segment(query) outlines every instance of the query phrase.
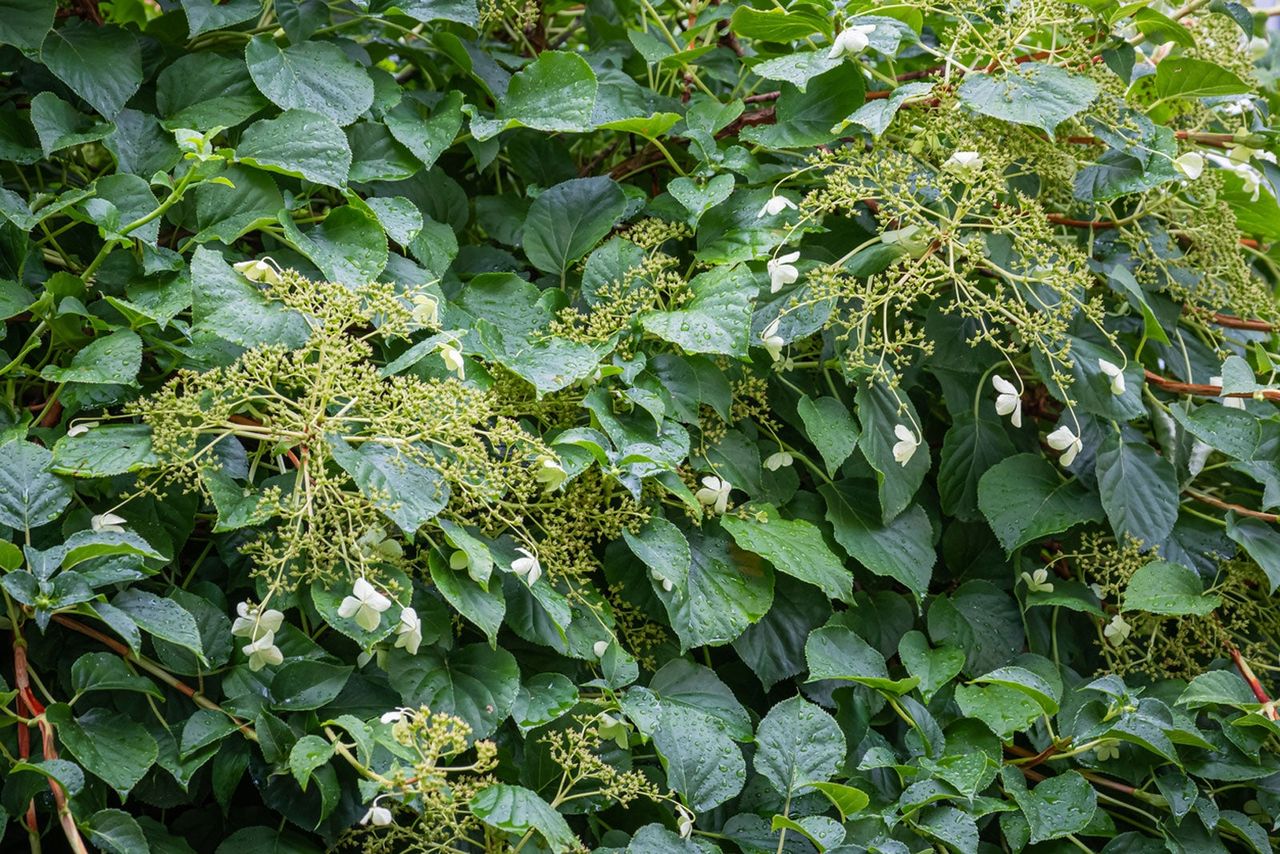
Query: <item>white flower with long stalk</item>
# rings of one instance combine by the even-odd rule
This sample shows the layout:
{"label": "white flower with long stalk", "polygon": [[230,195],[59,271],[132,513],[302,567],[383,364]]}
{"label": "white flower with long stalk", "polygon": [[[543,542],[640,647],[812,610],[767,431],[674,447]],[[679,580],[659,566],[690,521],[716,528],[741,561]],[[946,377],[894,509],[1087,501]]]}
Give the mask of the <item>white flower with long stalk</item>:
{"label": "white flower with long stalk", "polygon": [[357,579],[353,587],[353,594],[344,598],[340,604],[338,611],[339,616],[343,618],[354,618],[356,623],[364,630],[371,632],[377,629],[381,620],[381,614],[392,606],[392,600],[376,589],[366,578],[362,577]]}
{"label": "white flower with long stalk", "polygon": [[422,623],[414,608],[404,608],[401,612],[397,632],[397,639],[394,646],[405,649],[410,655],[416,655],[422,641]]}
{"label": "white flower with long stalk", "polygon": [[870,46],[869,35],[875,31],[877,25],[871,24],[846,26],[834,39],[828,54],[828,59],[834,59],[844,56],[856,57]]}
{"label": "white flower with long stalk", "polygon": [[519,547],[515,550],[523,556],[512,561],[511,568],[516,575],[524,578],[530,587],[541,577],[542,569],[536,556],[526,548]]}
{"label": "white flower with long stalk", "polygon": [[695,494],[696,499],[703,505],[711,508],[718,516],[726,512],[729,498],[732,488],[731,484],[728,480],[713,475],[702,477],[702,486]]}
{"label": "white flower with long stalk", "polygon": [[767,263],[766,267],[770,280],[770,287],[771,293],[776,293],[784,287],[797,281],[799,277],[799,270],[793,265],[800,257],[799,250],[770,259]]}
{"label": "white flower with long stalk", "polygon": [[796,210],[797,208],[796,204],[786,197],[779,195],[774,195],[762,206],[757,215],[757,218],[768,216],[774,216],[787,209]]}
{"label": "white flower with long stalk", "polygon": [[1020,428],[1022,412],[1020,395],[1016,386],[999,375],[993,375],[992,383],[997,393],[995,404],[995,410],[999,416],[1010,416],[1010,421],[1015,428]]}
{"label": "white flower with long stalk", "polygon": [[909,427],[900,423],[895,426],[894,433],[898,441],[892,447],[892,453],[896,462],[905,467],[914,455],[920,444],[920,439]]}
{"label": "white flower with long stalk", "polygon": [[1077,456],[1083,449],[1082,439],[1064,424],[1048,434],[1045,440],[1052,449],[1062,452],[1059,459],[1060,464],[1065,467],[1070,466]]}
{"label": "white flower with long stalk", "polygon": [[283,654],[274,642],[274,632],[267,631],[242,648],[242,652],[248,657],[248,663],[250,670],[255,672],[268,665],[274,666],[283,663]]}
{"label": "white flower with long stalk", "polygon": [[1099,368],[1110,380],[1110,389],[1113,395],[1119,396],[1125,394],[1125,378],[1121,367],[1105,359],[1099,358],[1098,363]]}

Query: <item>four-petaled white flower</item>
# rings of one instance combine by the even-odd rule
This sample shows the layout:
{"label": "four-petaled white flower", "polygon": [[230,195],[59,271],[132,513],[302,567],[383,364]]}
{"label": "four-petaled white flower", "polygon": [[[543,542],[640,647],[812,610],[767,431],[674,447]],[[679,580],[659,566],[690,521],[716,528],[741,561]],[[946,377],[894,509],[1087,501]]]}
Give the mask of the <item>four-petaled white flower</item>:
{"label": "four-petaled white flower", "polygon": [[384,713],[380,717],[380,722],[384,724],[395,724],[402,721],[414,711],[407,707],[400,707]]}
{"label": "four-petaled white flower", "polygon": [[593,643],[593,652],[597,659],[603,658],[607,651],[610,645],[609,641],[605,640],[601,640]]}
{"label": "four-petaled white flower", "polygon": [[758,218],[766,216],[774,216],[787,209],[797,210],[796,204],[786,197],[779,195],[775,195],[770,197],[757,214]]}
{"label": "four-petaled white flower", "polygon": [[903,424],[897,424],[893,430],[898,440],[892,447],[892,453],[895,460],[902,466],[906,466],[920,445],[920,438],[909,428]]}
{"label": "four-petaled white flower", "polygon": [[877,25],[871,24],[847,26],[835,37],[828,54],[828,59],[833,59],[846,55],[855,57],[865,51],[870,44],[869,35],[875,31]]}
{"label": "four-petaled white flower", "polygon": [[793,457],[789,452],[782,450],[774,453],[765,459],[764,464],[765,468],[771,471],[777,471],[782,468],[791,466],[794,461]]}
{"label": "four-petaled white flower", "polygon": [[1120,751],[1116,740],[1107,739],[1099,743],[1094,749],[1095,758],[1099,761],[1106,761],[1120,758]]}
{"label": "four-petaled white flower", "polygon": [[721,515],[726,512],[732,485],[728,480],[712,475],[702,478],[702,487],[695,494],[698,501],[705,506],[712,508],[714,513]]}
{"label": "four-petaled white flower", "polygon": [[1065,467],[1070,466],[1077,456],[1083,449],[1082,440],[1064,424],[1048,434],[1046,438],[1047,443],[1052,449],[1062,452],[1059,459],[1060,464]]}
{"label": "four-petaled white flower", "polygon": [[525,578],[527,584],[531,586],[539,579],[542,573],[542,569],[537,558],[527,549],[520,547],[515,550],[524,556],[512,561],[511,568],[516,575]]}
{"label": "four-petaled white flower", "polygon": [[446,368],[450,371],[456,374],[459,380],[465,380],[465,369],[466,361],[462,354],[456,347],[451,344],[440,344],[439,351]]}
{"label": "four-petaled white flower", "polygon": [[1189,180],[1196,180],[1203,172],[1205,164],[1204,157],[1195,151],[1185,153],[1174,159],[1173,164],[1176,170]]}
{"label": "four-petaled white flower", "polygon": [[965,175],[970,175],[979,171],[983,165],[983,159],[978,151],[955,151],[947,160],[945,166],[948,170]]}
{"label": "four-petaled white flower", "polygon": [[1125,621],[1121,615],[1116,614],[1104,629],[1104,635],[1112,644],[1118,646],[1124,643],[1129,636],[1132,630],[1130,625]]}
{"label": "four-petaled white flower", "polygon": [[1009,381],[998,375],[993,375],[992,383],[997,392],[995,407],[997,414],[1001,416],[1009,415],[1012,425],[1016,428],[1021,428],[1021,399],[1017,388]]}
{"label": "four-petaled white flower", "polygon": [[393,820],[391,810],[374,804],[360,821],[360,825],[389,826]]}
{"label": "four-petaled white flower", "polygon": [[1098,358],[1098,364],[1099,368],[1110,380],[1110,390],[1113,395],[1119,396],[1125,394],[1125,381],[1123,371],[1121,367],[1105,359]]}
{"label": "four-petaled white flower", "polygon": [[799,270],[793,265],[800,257],[799,250],[769,260],[766,266],[770,281],[770,287],[771,293],[777,293],[784,286],[794,283],[799,277]]}
{"label": "four-petaled white flower", "polygon": [[241,261],[232,265],[234,270],[252,282],[279,285],[281,281],[280,272],[274,264],[267,259]]}
{"label": "four-petaled white flower", "polygon": [[353,594],[344,598],[340,604],[338,611],[339,616],[345,618],[354,618],[356,623],[363,629],[371,632],[377,629],[381,620],[381,614],[389,609],[392,604],[391,600],[362,577],[357,579],[353,587]]}
{"label": "four-petaled white flower", "polygon": [[257,671],[268,665],[274,666],[283,663],[283,654],[274,643],[274,632],[267,631],[242,648],[242,652],[248,657],[248,664],[251,671]]}
{"label": "four-petaled white flower", "polygon": [[429,294],[420,294],[413,297],[413,303],[412,318],[415,323],[421,326],[434,326],[438,324],[439,314],[439,306],[437,300]]}
{"label": "four-petaled white flower", "polygon": [[544,490],[550,492],[560,486],[569,475],[558,460],[548,455],[542,455],[537,458],[536,462],[537,468],[535,474],[535,480],[543,485]]}
{"label": "four-petaled white flower", "polygon": [[1227,166],[1233,173],[1242,180],[1244,192],[1249,193],[1251,202],[1257,202],[1260,197],[1260,191],[1263,177],[1260,171],[1247,163],[1235,163]]}
{"label": "four-petaled white flower", "polygon": [[1048,570],[1045,568],[1040,568],[1030,573],[1024,571],[1020,574],[1029,592],[1042,592],[1049,593],[1054,590],[1054,584],[1048,581]]}
{"label": "four-petaled white flower", "polygon": [[123,533],[125,529],[122,526],[127,520],[122,517],[110,512],[93,516],[90,521],[91,529],[96,533],[112,532]]}
{"label": "four-petaled white flower", "polygon": [[405,608],[401,612],[397,632],[398,636],[394,647],[405,649],[410,655],[416,655],[422,640],[422,628],[420,619],[415,610],[411,608]]}
{"label": "four-petaled white flower", "polygon": [[762,343],[774,362],[781,360],[781,352],[785,344],[784,340],[778,334],[780,318],[774,318],[762,331],[760,337]]}
{"label": "four-petaled white flower", "polygon": [[[1222,405],[1229,408],[1238,409],[1246,409],[1244,399],[1237,397],[1227,397],[1225,396],[1220,398]],[[1217,386],[1221,389],[1223,380],[1221,376],[1214,376],[1209,379],[1209,384]]]}
{"label": "four-petaled white flower", "polygon": [[237,616],[233,623],[231,631],[233,636],[242,637],[252,640],[257,640],[264,632],[273,633],[278,632],[282,626],[284,615],[281,611],[274,609],[264,609],[260,606],[253,607],[246,601],[242,601],[237,606]]}
{"label": "four-petaled white flower", "polygon": [[94,427],[98,426],[99,422],[95,421],[88,421],[74,424],[67,430],[67,437],[76,437],[84,434]]}

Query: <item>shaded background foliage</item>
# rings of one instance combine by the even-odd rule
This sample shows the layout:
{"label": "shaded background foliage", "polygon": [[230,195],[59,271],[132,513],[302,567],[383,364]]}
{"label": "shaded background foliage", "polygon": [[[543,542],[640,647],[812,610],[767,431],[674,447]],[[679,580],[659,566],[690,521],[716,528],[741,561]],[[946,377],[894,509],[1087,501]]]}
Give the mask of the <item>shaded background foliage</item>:
{"label": "shaded background foliage", "polygon": [[1267,693],[1280,654],[1276,359],[1276,66],[1262,11],[1236,3],[838,4],[247,0],[181,2],[0,0],[0,308],[4,311],[0,566],[13,665],[3,668],[3,845],[119,851],[569,851],[1270,850],[1280,808],[1276,713]]}

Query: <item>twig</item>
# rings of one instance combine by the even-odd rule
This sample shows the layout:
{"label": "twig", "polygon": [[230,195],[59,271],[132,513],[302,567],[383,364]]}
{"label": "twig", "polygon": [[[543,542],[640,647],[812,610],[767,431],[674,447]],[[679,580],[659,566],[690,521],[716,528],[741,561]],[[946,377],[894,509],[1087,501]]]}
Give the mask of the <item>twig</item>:
{"label": "twig", "polygon": [[1280,521],[1280,515],[1258,511],[1222,500],[1201,491],[1189,487],[1182,490],[1191,497],[1208,505],[1265,521],[1274,523]]}
{"label": "twig", "polygon": [[1146,381],[1164,390],[1176,393],[1206,397],[1225,397],[1247,399],[1253,399],[1257,394],[1268,400],[1280,400],[1280,390],[1270,389],[1265,389],[1258,392],[1234,392],[1224,394],[1222,385],[1184,383],[1164,377],[1149,370],[1143,370]]}
{"label": "twig", "polygon": [[1264,704],[1263,710],[1268,719],[1274,721],[1278,719],[1277,711],[1273,702],[1250,667],[1237,648],[1232,645],[1228,645],[1229,652],[1238,670],[1249,686],[1255,697],[1259,702]]}

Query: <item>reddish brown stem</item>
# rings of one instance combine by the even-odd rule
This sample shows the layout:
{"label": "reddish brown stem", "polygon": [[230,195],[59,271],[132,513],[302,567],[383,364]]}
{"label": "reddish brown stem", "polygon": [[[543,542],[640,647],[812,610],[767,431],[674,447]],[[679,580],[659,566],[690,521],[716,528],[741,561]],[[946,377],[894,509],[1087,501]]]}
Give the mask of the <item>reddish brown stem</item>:
{"label": "reddish brown stem", "polygon": [[[1225,397],[1247,399],[1253,398],[1256,393],[1246,392],[1236,392],[1224,394],[1222,385],[1184,383],[1164,377],[1149,370],[1144,370],[1145,379],[1150,383],[1164,390],[1176,393],[1207,397]],[[1265,389],[1257,393],[1265,399],[1272,400],[1280,400],[1280,390]]]}
{"label": "reddish brown stem", "polygon": [[1272,701],[1256,676],[1237,648],[1229,644],[1228,649],[1234,663],[1241,675],[1248,684],[1255,697],[1259,702],[1264,704],[1264,710],[1267,718],[1274,721],[1278,719],[1277,712]]}
{"label": "reddish brown stem", "polygon": [[1236,504],[1224,501],[1211,495],[1192,488],[1187,488],[1183,490],[1186,494],[1199,501],[1208,505],[1272,523],[1280,522],[1280,515],[1255,510]]}
{"label": "reddish brown stem", "polygon": [[1215,313],[1212,317],[1213,322],[1218,325],[1226,327],[1244,329],[1253,331],[1270,332],[1276,331],[1274,325],[1263,320],[1245,319],[1219,313]]}

